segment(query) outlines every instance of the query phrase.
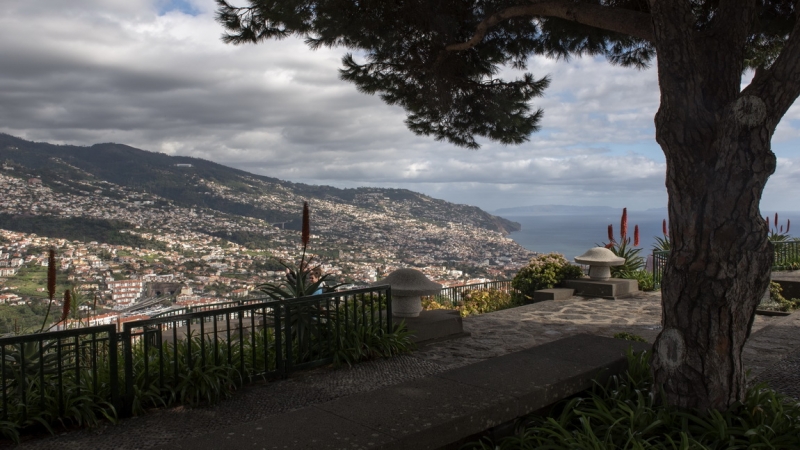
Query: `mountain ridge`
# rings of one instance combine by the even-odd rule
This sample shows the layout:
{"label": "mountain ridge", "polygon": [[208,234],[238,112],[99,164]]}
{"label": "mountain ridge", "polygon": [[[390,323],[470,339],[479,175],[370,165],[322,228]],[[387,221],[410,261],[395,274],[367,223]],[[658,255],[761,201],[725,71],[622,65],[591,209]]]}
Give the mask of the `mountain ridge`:
{"label": "mountain ridge", "polygon": [[161,196],[183,206],[205,207],[230,214],[260,218],[272,223],[282,223],[287,229],[299,229],[300,225],[295,212],[254,202],[242,202],[233,195],[224,196],[215,186],[222,186],[221,190],[253,197],[289,189],[293,194],[311,198],[326,199],[371,210],[370,197],[411,202],[410,211],[418,219],[445,222],[465,223],[505,235],[520,229],[520,224],[491,214],[473,206],[455,204],[404,189],[363,187],[344,189],[321,185],[309,185],[251,173],[199,158],[187,156],[174,156],[115,143],[101,143],[90,146],[60,145],[29,141],[0,132],[0,159],[7,164],[18,164],[37,172],[45,183],[53,185],[56,180],[64,182],[94,178]]}

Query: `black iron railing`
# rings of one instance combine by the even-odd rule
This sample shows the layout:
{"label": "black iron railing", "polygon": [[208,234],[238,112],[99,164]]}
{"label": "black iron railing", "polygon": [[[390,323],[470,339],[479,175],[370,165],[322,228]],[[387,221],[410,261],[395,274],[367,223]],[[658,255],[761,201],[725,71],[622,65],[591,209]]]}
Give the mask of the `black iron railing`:
{"label": "black iron railing", "polygon": [[339,351],[370,333],[394,331],[391,316],[391,291],[388,285],[364,289],[339,292],[287,300],[273,301],[264,298],[243,300],[237,304],[196,309],[188,313],[125,323],[121,331],[112,325],[0,338],[0,356],[3,366],[0,378],[2,409],[0,419],[23,425],[38,421],[51,422],[60,418],[81,398],[91,396],[91,404],[111,407],[123,417],[142,405],[143,394],[157,404],[160,396],[166,397],[191,387],[193,374],[215,372],[237,384],[263,379],[286,376],[289,372],[331,363]]}
{"label": "black iron railing", "polygon": [[215,303],[204,304],[179,308],[171,309],[155,314],[150,317],[152,319],[164,317],[172,317],[187,314],[194,312],[222,309],[230,307],[264,302],[266,300],[262,297],[249,297],[244,299]]}
{"label": "black iron railing", "polygon": [[118,359],[118,335],[114,324],[87,328],[40,333],[0,338],[0,361],[2,368],[0,375],[0,387],[2,398],[0,419],[18,424],[35,423],[45,418],[53,419],[64,416],[69,409],[85,407],[99,399],[105,405],[120,406]]}
{"label": "black iron railing", "polygon": [[[772,270],[795,270],[800,268],[800,241],[791,240],[793,241],[780,241],[772,242],[773,246],[773,261]],[[653,251],[653,276],[656,288],[662,284],[664,270],[669,253],[669,251]]]}
{"label": "black iron railing", "polygon": [[800,268],[800,241],[791,240],[791,241],[773,241],[774,257],[772,270],[795,270]]}
{"label": "black iron railing", "polygon": [[652,255],[653,257],[653,266],[652,266],[654,286],[655,289],[659,289],[662,283],[664,270],[666,266],[668,255],[669,257],[669,251],[662,251],[654,250]]}
{"label": "black iron railing", "polygon": [[494,281],[457,286],[443,288],[440,293],[434,296],[440,303],[445,300],[450,302],[455,308],[463,298],[467,294],[472,291],[479,290],[486,290],[490,289],[497,290],[511,294],[516,292],[511,285],[511,280],[500,280],[498,281]]}

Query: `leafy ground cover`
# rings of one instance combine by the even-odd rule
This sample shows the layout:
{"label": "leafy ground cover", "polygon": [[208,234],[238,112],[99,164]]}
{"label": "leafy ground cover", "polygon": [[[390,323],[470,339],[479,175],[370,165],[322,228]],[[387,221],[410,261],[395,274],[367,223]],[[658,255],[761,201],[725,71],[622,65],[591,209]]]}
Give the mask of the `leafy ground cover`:
{"label": "leafy ground cover", "polygon": [[745,400],[727,412],[684,410],[666,406],[661,395],[652,393],[652,378],[650,370],[650,353],[633,354],[628,352],[629,368],[624,374],[612,377],[605,383],[596,383],[592,389],[560,403],[547,414],[526,416],[518,421],[515,434],[495,442],[487,438],[465,445],[464,450],[487,449],[499,450],[514,449],[757,449],[800,449],[800,402],[781,395],[762,384],[755,385],[748,390]]}
{"label": "leafy ground cover", "polygon": [[459,312],[462,317],[486,313],[520,306],[524,304],[522,300],[521,296],[495,289],[481,289],[467,292],[455,307],[451,306],[450,299],[437,296],[427,297],[422,299],[422,306],[424,310],[454,309]]}

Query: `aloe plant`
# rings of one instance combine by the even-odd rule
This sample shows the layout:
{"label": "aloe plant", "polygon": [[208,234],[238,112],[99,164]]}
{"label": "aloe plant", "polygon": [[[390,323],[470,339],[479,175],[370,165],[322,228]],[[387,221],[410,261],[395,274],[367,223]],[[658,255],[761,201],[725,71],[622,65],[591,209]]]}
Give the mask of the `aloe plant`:
{"label": "aloe plant", "polygon": [[[294,265],[283,261],[278,261],[286,268],[286,278],[284,282],[278,283],[265,283],[256,287],[274,300],[280,300],[303,297],[312,295],[319,290],[324,285],[330,274],[324,274],[315,282],[311,282],[311,273],[314,269],[306,259],[308,246],[310,241],[310,210],[308,202],[304,202],[302,216],[302,229],[301,233],[302,253],[300,261],[298,265]],[[334,286],[328,287],[328,291],[332,291],[342,284],[338,284]]]}
{"label": "aloe plant", "polygon": [[638,225],[635,225],[633,245],[630,238],[627,234],[628,227],[627,212],[627,208],[623,208],[620,226],[620,240],[615,240],[613,233],[613,225],[608,224],[608,234],[609,242],[602,245],[610,250],[617,256],[625,259],[625,263],[619,266],[611,267],[611,273],[612,277],[621,278],[638,271],[644,267],[644,259],[639,254],[642,250],[638,248],[639,242],[639,236]]}
{"label": "aloe plant", "polygon": [[782,242],[786,241],[791,240],[791,236],[789,235],[790,225],[790,221],[791,220],[787,219],[785,229],[783,225],[779,224],[779,217],[777,211],[774,216],[774,221],[771,227],[770,224],[769,216],[765,217],[765,221],[768,229],[769,230],[768,239],[773,242]]}
{"label": "aloe plant", "polygon": [[662,237],[656,236],[655,239],[656,243],[654,244],[653,249],[655,251],[659,251],[663,252],[666,251],[670,251],[671,247],[671,243],[668,232],[666,218],[662,222]]}
{"label": "aloe plant", "polygon": [[55,250],[51,248],[48,253],[47,289],[49,302],[44,319],[39,331],[43,331],[46,326],[52,304],[54,300],[56,285],[56,267]]}

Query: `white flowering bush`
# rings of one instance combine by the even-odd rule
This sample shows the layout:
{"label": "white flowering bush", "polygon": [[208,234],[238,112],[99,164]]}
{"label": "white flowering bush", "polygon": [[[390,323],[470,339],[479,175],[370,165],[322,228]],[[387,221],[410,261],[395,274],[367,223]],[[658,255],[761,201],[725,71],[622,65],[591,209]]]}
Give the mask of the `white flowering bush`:
{"label": "white flowering bush", "polygon": [[512,286],[528,298],[532,298],[534,291],[542,289],[549,289],[560,285],[564,280],[580,278],[583,276],[583,271],[579,266],[573,265],[560,253],[550,253],[548,254],[538,255],[530,260],[528,265],[522,268],[516,275],[512,281]]}

